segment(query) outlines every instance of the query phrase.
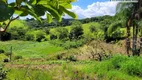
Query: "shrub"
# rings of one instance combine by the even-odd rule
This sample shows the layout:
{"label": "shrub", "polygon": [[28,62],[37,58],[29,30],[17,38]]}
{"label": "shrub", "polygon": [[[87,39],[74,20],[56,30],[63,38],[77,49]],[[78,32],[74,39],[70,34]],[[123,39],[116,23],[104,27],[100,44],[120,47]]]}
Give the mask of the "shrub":
{"label": "shrub", "polygon": [[114,69],[119,69],[123,66],[120,64],[122,64],[123,62],[124,64],[127,59],[127,57],[123,56],[114,56],[110,61],[113,66]]}
{"label": "shrub", "polygon": [[6,58],[6,59],[3,60],[3,62],[9,62],[10,60]]}
{"label": "shrub", "polygon": [[50,35],[50,40],[54,40],[57,39],[57,36],[53,34]]}
{"label": "shrub", "polygon": [[9,56],[13,53],[10,52],[6,52],[5,55],[7,56]]}
{"label": "shrub", "polygon": [[46,33],[44,31],[40,30],[32,30],[34,31],[30,31],[26,33],[26,40],[32,40],[40,42],[44,39],[45,39],[45,37]]}
{"label": "shrub", "polygon": [[81,22],[77,21],[75,21],[72,23],[71,30],[69,36],[70,39],[80,39],[81,38],[83,34],[83,30]]}
{"label": "shrub", "polygon": [[11,39],[15,39],[18,40],[16,39],[24,40],[25,39],[25,35],[27,31],[27,29],[23,27],[19,27],[15,26],[11,28],[7,31],[11,33]]}
{"label": "shrub", "polygon": [[2,69],[4,68],[0,66],[0,80],[2,80],[6,78],[7,72],[7,71]]}
{"label": "shrub", "polygon": [[1,36],[1,40],[4,41],[12,39],[11,38],[11,33],[9,32],[4,32],[6,33],[2,33]]}
{"label": "shrub", "polygon": [[59,54],[56,56],[58,60],[62,59],[62,54]]}
{"label": "shrub", "polygon": [[90,28],[90,32],[92,32],[92,33],[96,31],[97,31],[95,26],[94,25],[90,25],[89,30]]}
{"label": "shrub", "polygon": [[79,39],[81,40],[76,40],[68,41],[54,40],[50,41],[51,44],[62,47],[66,49],[75,48],[79,47],[86,43],[87,41],[83,39]]}
{"label": "shrub", "polygon": [[133,76],[137,76],[142,77],[142,59],[141,58],[133,57],[132,58],[128,60],[124,63],[122,63],[122,68],[121,69],[128,74]]}
{"label": "shrub", "polygon": [[68,57],[68,60],[73,61],[77,61],[77,58],[73,55],[72,55]]}
{"label": "shrub", "polygon": [[26,39],[26,40],[30,41],[34,40],[34,34],[30,33],[26,33],[25,37]]}
{"label": "shrub", "polygon": [[14,58],[15,60],[20,59],[22,59],[22,56],[15,56]]}
{"label": "shrub", "polygon": [[36,34],[36,39],[35,40],[39,42],[41,42],[44,38],[45,40],[45,33],[42,31],[37,31]]}
{"label": "shrub", "polygon": [[58,39],[62,39],[60,40],[67,38],[68,36],[68,29],[60,27],[61,28],[57,28],[56,30],[58,33]]}
{"label": "shrub", "polygon": [[6,52],[2,49],[0,49],[0,54]]}
{"label": "shrub", "polygon": [[44,27],[44,31],[48,36],[50,32],[50,29],[46,27],[45,29]]}

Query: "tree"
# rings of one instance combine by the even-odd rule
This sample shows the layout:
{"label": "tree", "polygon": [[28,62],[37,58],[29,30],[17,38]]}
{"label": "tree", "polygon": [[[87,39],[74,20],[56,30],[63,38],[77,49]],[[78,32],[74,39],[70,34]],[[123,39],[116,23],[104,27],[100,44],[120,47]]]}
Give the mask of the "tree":
{"label": "tree", "polygon": [[[53,18],[57,19],[60,22],[62,19],[62,15],[66,14],[65,13],[74,18],[77,18],[77,15],[72,12],[71,12],[67,9],[71,9],[72,7],[71,3],[75,1],[76,0],[15,0],[15,2],[13,2],[9,3],[8,0],[0,0],[0,24],[4,23],[8,20],[9,22],[5,25],[5,29],[3,31],[1,30],[0,32],[5,32],[7,29],[10,23],[14,20],[20,17],[21,16],[25,16],[30,15],[37,19],[37,20],[41,22],[41,20],[40,16],[42,16],[46,15],[47,16],[47,20],[50,24],[51,23]],[[14,17],[14,15],[17,15],[17,17]]]}
{"label": "tree", "polygon": [[63,27],[59,27],[61,28],[57,28],[56,30],[58,33],[58,39],[62,40],[63,39],[67,38],[68,36],[68,29],[67,29]]}
{"label": "tree", "polygon": [[72,24],[71,28],[70,35],[69,34],[70,39],[77,39],[81,38],[82,34],[83,36],[83,32],[82,23],[79,21],[73,21]]}
{"label": "tree", "polygon": [[139,57],[139,52],[137,48],[136,50],[137,44],[136,46],[138,31],[138,27],[139,29],[138,24],[138,19],[139,21],[142,17],[141,13],[142,15],[142,1],[140,0],[138,0],[138,3],[134,3],[128,4],[129,3],[125,4],[120,4],[117,6],[117,10],[121,13],[124,14],[125,12],[125,17],[124,17],[126,24],[125,23],[127,30],[127,37],[126,44],[127,52],[128,56],[130,56],[129,51],[131,49],[130,44],[130,28],[132,25],[133,29],[133,42],[132,51],[133,55],[138,55]]}

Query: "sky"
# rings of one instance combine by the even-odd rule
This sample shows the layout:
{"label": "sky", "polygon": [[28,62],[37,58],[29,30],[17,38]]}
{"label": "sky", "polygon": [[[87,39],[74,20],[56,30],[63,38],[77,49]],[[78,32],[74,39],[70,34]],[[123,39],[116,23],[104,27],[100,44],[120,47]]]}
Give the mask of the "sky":
{"label": "sky", "polygon": [[[71,10],[69,10],[75,12],[78,16],[80,18],[87,18],[99,16],[110,15],[112,16],[115,15],[116,11],[116,8],[117,2],[110,2],[110,0],[79,0],[76,2],[72,3],[73,6]],[[65,15],[65,18],[71,18],[69,16]]]}
{"label": "sky", "polygon": [[[72,3],[72,9],[69,11],[72,11],[76,13],[78,15],[79,19],[86,18],[94,17],[98,16],[111,15],[111,16],[115,15],[116,11],[116,7],[117,3],[115,2],[110,2],[110,0],[77,0],[77,1]],[[71,18],[67,15],[65,15],[64,18]],[[16,0],[7,0],[10,2],[14,1]]]}

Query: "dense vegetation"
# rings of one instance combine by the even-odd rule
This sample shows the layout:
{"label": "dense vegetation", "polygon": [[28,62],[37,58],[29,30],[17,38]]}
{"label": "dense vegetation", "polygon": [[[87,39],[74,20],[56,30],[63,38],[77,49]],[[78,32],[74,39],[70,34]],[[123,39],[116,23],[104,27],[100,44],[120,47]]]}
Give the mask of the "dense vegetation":
{"label": "dense vegetation", "polygon": [[[51,80],[128,80],[126,79],[133,80],[142,80],[142,61],[141,56],[133,56],[127,57],[125,49],[126,45],[125,46],[124,40],[127,38],[128,30],[126,32],[126,24],[127,20],[130,15],[131,9],[135,9],[134,6],[135,5],[127,4],[120,7],[128,6],[117,12],[115,16],[110,16],[106,15],[106,16],[95,17],[77,20],[71,19],[65,19],[61,17],[64,13],[66,13],[74,18],[78,18],[75,14],[67,10],[71,8],[71,3],[75,0],[59,0],[59,2],[55,0],[51,1],[51,2],[47,0],[48,7],[43,4],[46,0],[15,0],[17,1],[9,4],[6,0],[1,0],[0,5],[6,6],[7,12],[1,13],[0,18],[0,26],[4,28],[5,26],[7,30],[1,31],[0,44],[0,80]],[[29,14],[32,15],[34,18],[23,20],[16,20],[20,16],[25,16]],[[142,31],[140,27],[139,29],[137,38],[142,37]],[[45,19],[38,17],[45,14],[46,12],[47,18]],[[134,26],[132,29],[130,26],[130,34],[134,34]],[[141,26],[141,20],[137,21],[138,22],[132,21]],[[17,13],[19,16],[15,18],[11,16]],[[138,46],[137,50],[140,54],[139,47]],[[0,6],[0,12],[3,8]],[[129,36],[130,39],[133,36]],[[142,45],[139,42],[138,45]],[[9,15],[4,13],[9,13]],[[37,20],[33,19],[36,18]]]}

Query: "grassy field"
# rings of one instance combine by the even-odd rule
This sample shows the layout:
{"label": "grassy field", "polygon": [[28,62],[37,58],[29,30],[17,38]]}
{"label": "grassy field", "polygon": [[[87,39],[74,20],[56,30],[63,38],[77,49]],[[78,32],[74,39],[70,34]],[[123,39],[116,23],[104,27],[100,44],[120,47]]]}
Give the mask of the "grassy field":
{"label": "grassy field", "polygon": [[[22,59],[18,59],[10,61],[12,62],[6,63],[1,63],[4,65],[4,69],[8,71],[6,80],[142,80],[142,58],[140,57],[129,57],[122,55],[117,55],[115,54],[119,52],[125,53],[123,49],[123,42],[121,46],[121,47],[115,44],[108,44],[104,42],[100,42],[100,44],[102,43],[103,48],[107,49],[107,53],[114,53],[111,57],[102,59],[102,61],[97,61],[93,58],[90,57],[92,57],[91,52],[87,51],[88,50],[97,50],[97,48],[92,48],[92,46],[88,44],[88,46],[84,44],[84,46],[80,47],[80,46],[75,48],[67,49],[66,49],[62,47],[58,47],[54,45],[49,41],[42,42],[28,41],[10,40],[12,41],[6,41],[0,42],[0,49],[4,49],[5,53],[10,52],[10,48],[12,47],[12,56],[21,56],[24,58]],[[94,37],[94,33],[90,33],[89,27],[92,25],[96,27],[100,27],[100,24],[96,22],[91,22],[93,23],[82,24],[83,27],[84,34],[85,38],[86,36],[90,37],[90,35]],[[21,21],[14,21],[10,26],[11,28],[15,26],[15,24],[19,24],[16,26],[20,27],[24,27],[27,28],[29,27],[23,24],[25,22]],[[0,54],[0,61],[4,61],[2,60],[8,57],[3,54]],[[67,28],[70,32],[71,26],[67,26],[64,28]],[[92,40],[92,45],[98,44],[94,40],[94,44]],[[63,43],[68,45],[73,44],[74,43],[67,43]],[[55,28],[50,29],[54,31]],[[60,43],[56,41],[55,39],[55,42]],[[78,43],[81,41],[77,42]]]}
{"label": "grassy field", "polygon": [[58,47],[50,44],[47,40],[47,42],[35,42],[25,41],[21,41],[11,40],[13,41],[0,42],[1,46],[0,44],[0,49],[6,50],[4,51],[6,52],[10,52],[10,48],[12,45],[12,51],[13,55],[19,55],[23,57],[24,58],[39,58],[47,56],[49,54],[58,52],[63,50],[63,49],[62,47]]}
{"label": "grassy field", "polygon": [[[11,68],[10,69],[10,70],[7,77],[9,80],[13,79],[20,80],[18,79],[27,80],[141,80],[142,78],[142,68],[141,70],[142,64],[142,58],[140,57],[134,57],[128,58],[127,56],[117,55],[116,55],[111,58],[110,59],[101,61],[102,62],[96,61],[79,61],[75,62],[65,61],[47,61],[51,63],[40,64],[42,63],[34,64],[34,65],[29,63],[29,64],[22,65],[24,64],[16,64],[6,65],[7,69]],[[38,75],[39,73],[39,77]]]}

